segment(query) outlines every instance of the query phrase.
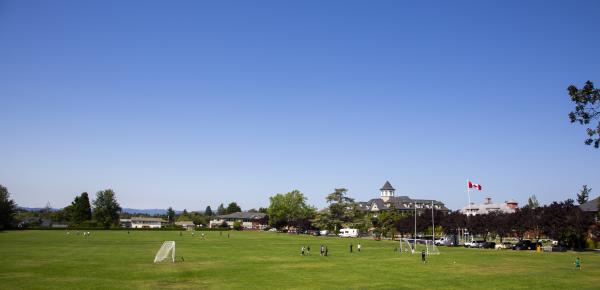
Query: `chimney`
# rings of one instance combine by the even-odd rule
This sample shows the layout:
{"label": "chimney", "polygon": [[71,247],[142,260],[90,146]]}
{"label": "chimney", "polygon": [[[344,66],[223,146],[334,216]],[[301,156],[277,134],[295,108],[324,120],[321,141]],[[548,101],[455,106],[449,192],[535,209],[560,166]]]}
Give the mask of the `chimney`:
{"label": "chimney", "polygon": [[491,204],[492,202],[492,198],[490,197],[486,197],[485,200],[485,204]]}

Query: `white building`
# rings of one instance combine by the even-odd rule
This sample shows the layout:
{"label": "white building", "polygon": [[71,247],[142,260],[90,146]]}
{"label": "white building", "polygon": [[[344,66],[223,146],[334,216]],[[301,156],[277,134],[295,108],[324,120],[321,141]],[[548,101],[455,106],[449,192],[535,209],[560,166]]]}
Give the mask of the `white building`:
{"label": "white building", "polygon": [[481,204],[473,203],[464,207],[460,211],[461,213],[467,215],[476,215],[487,214],[493,212],[514,213],[518,207],[518,203],[512,199],[504,202],[505,203],[493,203],[491,197],[485,198],[485,202]]}
{"label": "white building", "polygon": [[121,219],[120,222],[123,227],[134,228],[160,228],[166,225],[168,222],[162,219],[163,218],[143,217],[133,217],[130,219]]}
{"label": "white building", "polygon": [[177,221],[179,222],[175,222],[175,224],[182,227],[187,230],[192,230],[197,226],[191,221]]}
{"label": "white building", "polygon": [[414,212],[415,210],[419,212],[427,211],[431,211],[432,208],[438,211],[445,212],[449,212],[449,209],[440,201],[428,199],[414,199],[407,196],[395,196],[395,189],[387,180],[380,190],[379,198],[375,198],[365,202],[358,202],[357,205],[359,210],[370,212],[377,216],[379,213],[393,209],[399,212]]}

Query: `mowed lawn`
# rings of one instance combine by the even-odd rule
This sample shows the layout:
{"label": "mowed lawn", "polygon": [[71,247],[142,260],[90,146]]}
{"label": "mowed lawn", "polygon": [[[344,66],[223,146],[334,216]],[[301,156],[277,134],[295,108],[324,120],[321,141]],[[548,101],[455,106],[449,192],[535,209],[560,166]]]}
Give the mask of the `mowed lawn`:
{"label": "mowed lawn", "polygon": [[[332,288],[415,289],[600,289],[600,253],[540,253],[507,250],[503,251],[440,247],[441,255],[431,255],[427,264],[421,263],[420,256],[394,252],[395,242],[364,239],[345,239],[333,237],[319,237],[261,232],[230,232],[229,239],[226,232],[205,232],[206,238],[202,240],[198,231],[194,237],[187,231],[180,236],[179,232],[133,231],[129,234],[125,231],[92,231],[90,236],[68,234],[64,231],[10,231],[0,233],[0,289],[230,289]],[[152,259],[164,240],[176,240],[178,262],[154,264]],[[320,243],[329,246],[329,257],[323,257],[318,254]],[[311,245],[311,255],[302,257],[299,252],[302,245]],[[575,271],[573,262],[577,256],[582,258],[583,270]],[[357,254],[356,245],[359,241],[363,246],[363,251]],[[355,253],[349,254],[349,243],[354,244]]]}

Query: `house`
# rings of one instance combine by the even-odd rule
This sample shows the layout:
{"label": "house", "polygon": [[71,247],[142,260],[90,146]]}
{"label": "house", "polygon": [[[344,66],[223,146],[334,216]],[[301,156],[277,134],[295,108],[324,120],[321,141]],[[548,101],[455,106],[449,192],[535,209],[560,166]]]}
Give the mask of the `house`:
{"label": "house", "polygon": [[393,208],[397,211],[402,212],[412,212],[416,211],[421,212],[433,209],[444,212],[448,212],[450,211],[441,201],[426,199],[413,199],[407,196],[395,196],[395,189],[388,180],[380,189],[380,197],[378,198],[372,199],[366,202],[358,202],[357,205],[359,210],[371,212],[376,216],[381,212],[387,211]]}
{"label": "house", "polygon": [[191,230],[195,229],[196,225],[191,221],[177,221],[179,222],[175,222],[175,224],[182,227],[187,230],[191,231]]}
{"label": "house", "polygon": [[121,226],[135,228],[161,228],[167,224],[168,222],[162,219],[163,218],[145,217],[133,217],[130,219],[121,219],[120,222]]}
{"label": "house", "polygon": [[232,229],[235,221],[240,222],[242,228],[247,229],[251,229],[262,230],[268,226],[268,220],[267,215],[263,213],[253,212],[238,212],[230,214],[217,216],[209,221],[209,228],[216,228],[225,223]]}
{"label": "house", "polygon": [[600,196],[596,198],[591,200],[579,206],[582,211],[589,213],[596,214],[595,217],[597,223],[598,221],[598,216],[597,214],[599,210]]}
{"label": "house", "polygon": [[487,214],[492,212],[513,213],[518,207],[518,203],[512,199],[504,202],[505,203],[496,203],[492,202],[492,197],[486,197],[484,203],[480,204],[472,203],[462,208],[460,212],[466,215],[478,215]]}

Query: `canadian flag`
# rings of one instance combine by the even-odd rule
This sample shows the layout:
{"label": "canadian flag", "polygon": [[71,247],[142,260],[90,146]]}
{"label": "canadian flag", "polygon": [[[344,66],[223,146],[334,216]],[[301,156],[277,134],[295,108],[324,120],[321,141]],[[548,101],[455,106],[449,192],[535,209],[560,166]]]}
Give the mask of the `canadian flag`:
{"label": "canadian flag", "polygon": [[471,181],[468,181],[468,188],[473,188],[478,190],[482,190],[482,186],[479,184],[472,183]]}

